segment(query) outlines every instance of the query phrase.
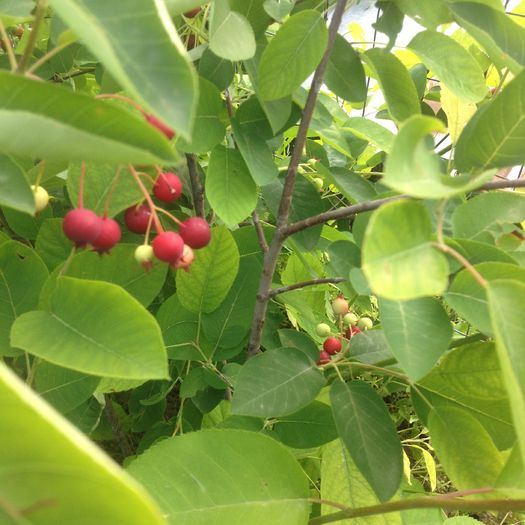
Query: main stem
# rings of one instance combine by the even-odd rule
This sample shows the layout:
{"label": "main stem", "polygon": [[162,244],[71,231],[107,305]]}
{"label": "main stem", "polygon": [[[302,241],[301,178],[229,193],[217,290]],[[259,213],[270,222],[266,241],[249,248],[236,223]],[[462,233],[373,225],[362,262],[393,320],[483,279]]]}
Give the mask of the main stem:
{"label": "main stem", "polygon": [[248,350],[248,356],[252,356],[259,352],[272,281],[277,264],[277,260],[282,248],[285,238],[282,231],[288,223],[297,171],[306,142],[308,131],[312,118],[319,92],[322,85],[325,73],[343,15],[347,0],[338,0],[330,24],[328,42],[325,52],[314,74],[311,87],[309,91],[288,169],[278,213],[276,230],[268,250],[264,256],[264,262],[255,307]]}

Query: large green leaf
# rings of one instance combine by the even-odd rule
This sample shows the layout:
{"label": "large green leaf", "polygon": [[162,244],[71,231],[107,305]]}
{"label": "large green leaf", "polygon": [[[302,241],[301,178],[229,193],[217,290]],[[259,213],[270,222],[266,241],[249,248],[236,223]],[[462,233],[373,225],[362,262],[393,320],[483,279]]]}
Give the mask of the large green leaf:
{"label": "large green leaf", "polygon": [[282,26],[263,52],[259,66],[259,92],[264,100],[273,100],[282,98],[293,93],[314,70],[320,61],[327,45],[328,33],[324,19],[318,11],[306,10],[290,17]]}
{"label": "large green leaf", "polygon": [[446,354],[436,367],[422,380],[418,384],[419,391],[425,396],[425,400],[418,409],[418,413],[426,425],[428,417],[427,412],[429,407],[427,403],[438,410],[442,407],[460,408],[479,421],[500,450],[510,448],[515,440],[509,401],[505,388],[494,344],[482,342],[462,346]]}
{"label": "large green leaf", "polygon": [[243,60],[251,58],[255,54],[256,48],[256,43],[253,30],[247,19],[240,13],[231,9],[230,4],[228,0],[215,0],[212,5],[212,9],[209,38],[210,38],[210,49],[218,56],[233,61]]}
{"label": "large green leaf", "polygon": [[[343,443],[339,440],[335,440],[322,448],[321,469],[321,498],[326,501],[336,501],[341,504],[354,508],[364,507],[379,504],[380,501],[350,456]],[[362,525],[402,525],[401,514],[397,512],[362,518],[341,521],[340,523],[347,525],[357,524]],[[335,508],[324,503],[321,507],[321,515],[334,514]]]}
{"label": "large green leaf", "polygon": [[393,354],[412,381],[416,381],[425,375],[432,368],[439,358],[447,349],[452,337],[452,327],[446,311],[438,301],[432,298],[426,297],[408,301],[391,301],[384,299],[380,300],[381,323],[387,340]]}
{"label": "large green leaf", "polygon": [[[490,320],[487,295],[486,291],[472,275],[469,271],[465,269],[460,272],[455,278],[445,296],[446,302],[463,318],[484,334],[493,335],[492,326]],[[513,264],[498,262],[486,262],[475,265],[475,269],[481,274],[483,278],[490,282],[499,279],[515,279],[525,283],[525,268],[519,267]]]}
{"label": "large green leaf", "polygon": [[0,18],[7,28],[17,22],[22,22],[31,19],[31,12],[34,8],[34,4],[33,0],[0,0]]}
{"label": "large green leaf", "polygon": [[432,225],[427,211],[422,204],[410,201],[399,201],[384,205],[374,212],[370,220],[366,231],[363,248],[363,270],[373,291],[386,299],[407,300],[425,296],[439,295],[446,289],[448,282],[448,264],[445,256],[432,246]]}
{"label": "large green leaf", "polygon": [[195,124],[192,131],[190,141],[180,140],[177,145],[180,149],[187,152],[198,153],[209,150],[216,145],[221,142],[224,137],[226,128],[223,122],[227,116],[226,109],[219,90],[216,86],[209,81],[201,77],[199,80],[199,96],[195,120]]}
{"label": "large green leaf", "polygon": [[179,271],[176,278],[177,286],[177,293],[181,303],[185,308],[193,312],[203,312],[208,313],[214,311],[222,302],[228,293],[236,277],[239,267],[239,254],[237,246],[230,232],[224,227],[217,227],[212,230],[212,236],[210,244],[196,253],[195,259],[189,272]]}
{"label": "large green leaf", "polygon": [[273,439],[258,433],[231,429],[197,431],[178,437],[164,440],[150,448],[128,467],[128,471],[144,485],[156,497],[170,524],[177,525],[201,525],[205,523],[224,525],[241,522],[246,524],[267,523],[278,525],[302,525],[307,522],[309,511],[307,478],[299,465],[289,451]]}
{"label": "large green leaf", "polygon": [[328,64],[325,76],[325,82],[327,86],[333,93],[347,101],[355,103],[361,103],[366,99],[367,91],[366,80],[363,67],[358,53],[354,49],[352,45],[342,36],[338,34],[334,43],[334,47]]}
{"label": "large green leaf", "polygon": [[398,122],[402,122],[412,115],[420,113],[420,103],[415,85],[408,71],[401,61],[393,54],[379,48],[368,49],[362,56],[365,62],[371,70],[373,75],[378,81],[384,96],[390,114],[393,119]]}
{"label": "large green leaf", "polygon": [[486,96],[487,90],[482,68],[473,56],[462,46],[454,40],[446,35],[435,31],[423,31],[415,36],[407,46],[420,57],[428,68],[434,72],[440,80],[446,86],[461,99],[468,102],[478,102]]}
{"label": "large green leaf", "polygon": [[471,415],[467,411],[451,407],[442,407],[431,412],[428,423],[432,444],[447,475],[459,490],[463,490],[494,486],[499,474],[503,467],[503,457],[494,444],[487,432],[479,422]]}
{"label": "large green leaf", "polygon": [[249,360],[242,368],[236,378],[236,386],[232,404],[232,413],[238,415],[269,417],[275,417],[289,415],[299,410],[313,401],[325,383],[323,376],[314,363],[305,353],[295,348],[279,348],[264,352]]}
{"label": "large green leaf", "polygon": [[435,132],[444,132],[445,128],[441,121],[432,117],[416,115],[405,121],[394,141],[391,153],[388,157],[385,164],[385,174],[382,181],[385,185],[402,193],[421,198],[436,199],[446,198],[476,188],[493,177],[494,172],[484,172],[473,177],[467,174],[453,177],[443,173],[441,159],[434,151],[434,143],[430,136]]}
{"label": "large green leaf", "polygon": [[[125,9],[116,13],[113,5],[103,0],[51,0],[50,4],[56,13],[75,33],[88,48],[104,65],[116,81],[142,104],[158,115],[184,137],[189,138],[192,129],[198,95],[198,84],[196,75],[179,38],[164,3],[154,0],[127,0]],[[141,38],[136,35],[154,35],[154,38]]]}
{"label": "large green leaf", "polygon": [[71,241],[64,236],[62,224],[64,219],[55,218],[44,220],[39,229],[35,244],[36,251],[48,268],[51,271],[64,262],[70,254],[72,250]]}
{"label": "large green leaf", "polygon": [[511,166],[525,163],[525,151],[523,147],[523,137],[525,133],[525,113],[517,109],[525,106],[525,70],[514,78],[492,101],[477,112],[468,123],[461,134],[457,143],[455,158],[456,166],[462,171],[467,171],[474,168],[481,170],[492,168]]}
{"label": "large green leaf", "polygon": [[75,161],[92,160],[97,162],[150,164],[173,159],[173,154],[166,138],[145,122],[126,111],[114,105],[95,100],[85,95],[77,94],[65,88],[0,71],[0,152],[41,159]]}
{"label": "large green leaf", "polygon": [[520,222],[525,219],[525,195],[516,192],[500,191],[495,192],[487,192],[476,196],[456,208],[452,217],[452,224],[454,236],[460,238],[484,240],[488,237],[489,241],[492,237],[489,231],[491,226],[498,224]]}
{"label": "large green leaf", "polygon": [[[0,481],[2,488],[2,509],[10,508],[14,510],[8,521],[2,520],[6,524],[19,523],[35,525],[48,525],[62,523],[113,525],[120,523],[130,525],[162,525],[166,523],[159,510],[146,491],[69,422],[64,419],[6,368],[4,364],[0,362],[0,410],[2,414],[3,428],[0,434],[0,462],[2,466]],[[14,516],[24,515],[23,511],[29,508],[34,509],[23,522],[13,521]]]}
{"label": "large green leaf", "polygon": [[17,351],[11,348],[9,341],[9,332],[14,321],[21,315],[37,307],[40,290],[48,276],[48,271],[39,256],[29,247],[16,241],[7,241],[0,244],[0,355],[18,355]]}
{"label": "large green leaf", "polygon": [[217,146],[211,151],[206,180],[206,196],[217,215],[229,226],[233,226],[247,218],[255,208],[257,201],[257,189],[244,160],[241,154],[238,150],[227,148],[223,146]]}
{"label": "large green leaf", "polygon": [[525,283],[509,279],[490,282],[487,287],[487,295],[492,326],[496,340],[496,347],[506,388],[511,401],[511,408],[523,464],[525,464],[525,357],[523,353],[523,347],[525,343],[525,326],[523,322],[525,314]]}
{"label": "large green leaf", "polygon": [[68,277],[60,277],[50,298],[48,311],[34,311],[23,314],[14,323],[11,332],[11,344],[55,364],[89,374],[127,379],[165,379],[168,375],[166,353],[159,328],[155,320],[143,306],[120,287],[106,282],[81,280]]}
{"label": "large green leaf", "polygon": [[35,203],[34,196],[22,167],[13,158],[6,155],[0,155],[0,205],[5,206],[27,213],[33,214],[35,211]]}
{"label": "large green leaf", "polygon": [[[126,169],[118,170],[118,166],[109,164],[86,163],[86,182],[83,195],[84,206],[101,215],[105,212],[109,196],[108,216],[112,217],[143,199],[143,194],[133,179],[131,173]],[[68,170],[67,185],[68,194],[72,203],[78,203],[81,169],[81,163],[71,163]],[[145,186],[151,190],[151,182],[144,180]],[[109,195],[110,190],[114,193]]]}
{"label": "large green leaf", "polygon": [[351,343],[349,348],[350,356],[358,361],[370,364],[378,364],[386,360],[391,361],[393,356],[387,341],[382,330],[373,330],[362,332],[352,337]]}
{"label": "large green leaf", "polygon": [[488,5],[483,5],[478,2],[449,2],[449,6],[458,24],[468,31],[485,49],[494,62],[500,67],[509,67],[514,74],[518,73],[525,64],[525,29],[513,21],[513,17],[508,16],[501,8],[501,2],[494,2],[498,9]]}
{"label": "large green leaf", "polygon": [[347,383],[337,381],[331,386],[330,395],[332,409],[339,435],[350,453],[354,462],[381,501],[388,501],[396,492],[400,485],[403,471],[402,448],[394,426],[384,402],[370,385],[362,381],[351,381]]}
{"label": "large green leaf", "polygon": [[348,130],[359,138],[366,140],[377,146],[381,150],[390,153],[392,143],[394,139],[394,135],[391,131],[380,124],[372,120],[360,117],[353,117],[344,122],[343,129]]}
{"label": "large green leaf", "polygon": [[228,0],[232,9],[241,14],[249,21],[256,36],[258,37],[264,34],[266,29],[273,21],[271,16],[267,13],[265,2],[264,0]]}

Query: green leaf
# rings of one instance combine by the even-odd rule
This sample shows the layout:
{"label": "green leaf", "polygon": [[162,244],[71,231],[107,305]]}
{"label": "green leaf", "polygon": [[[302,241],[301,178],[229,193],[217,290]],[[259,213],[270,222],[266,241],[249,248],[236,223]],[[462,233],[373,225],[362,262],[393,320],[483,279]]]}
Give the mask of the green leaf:
{"label": "green leaf", "polygon": [[202,312],[209,313],[214,311],[223,301],[231,288],[239,269],[239,254],[237,246],[230,232],[224,227],[217,227],[212,230],[211,243],[206,247],[196,252],[195,260],[192,265],[190,272],[177,272],[176,282],[177,286],[177,293],[181,303],[186,309],[197,313]]}
{"label": "green leaf", "polygon": [[22,167],[12,158],[6,155],[0,155],[0,206],[5,206],[25,213],[34,214],[35,210],[35,203],[34,196]]}
{"label": "green leaf", "polygon": [[312,73],[319,63],[327,46],[328,32],[323,17],[317,11],[306,10],[292,16],[284,23],[263,52],[259,66],[259,93],[264,100],[276,100],[292,94],[308,77]]}
{"label": "green leaf", "polygon": [[199,83],[199,96],[194,126],[191,135],[191,141],[180,140],[176,145],[183,151],[194,153],[198,153],[209,150],[221,142],[224,137],[226,128],[223,122],[227,117],[226,109],[219,90],[214,84],[200,76]]}
{"label": "green leaf", "polygon": [[199,75],[213,83],[221,90],[225,90],[233,80],[235,71],[233,63],[230,61],[217,56],[208,48],[203,53],[199,61]]}
{"label": "green leaf", "polygon": [[338,34],[334,43],[334,47],[326,70],[325,79],[326,86],[335,94],[339,97],[353,103],[360,103],[365,100],[367,93],[366,78],[359,54],[355,51],[352,45],[342,36]]}
{"label": "green leaf", "polygon": [[212,10],[209,35],[211,51],[220,57],[233,61],[244,60],[249,59],[254,56],[256,49],[255,35],[251,26],[247,19],[240,13],[230,9],[229,0],[215,0],[212,6]]}
{"label": "green leaf", "polygon": [[88,374],[127,379],[165,379],[168,375],[166,354],[159,327],[149,312],[120,287],[109,283],[60,277],[49,301],[49,311],[34,311],[23,314],[14,323],[11,332],[11,344],[52,363]]}
{"label": "green leaf", "polygon": [[51,206],[47,206],[42,212],[34,215],[30,215],[7,207],[3,209],[4,216],[11,230],[20,237],[27,240],[35,240],[39,232],[40,227],[46,219],[50,218],[53,214],[53,210]]}
{"label": "green leaf", "polygon": [[263,35],[266,29],[273,21],[271,16],[266,11],[264,3],[264,0],[228,0],[232,9],[233,10],[243,15],[249,22],[256,36],[259,37]]}
{"label": "green leaf", "polygon": [[446,407],[442,407],[431,412],[428,423],[432,444],[447,475],[459,490],[463,490],[494,486],[500,472],[504,464],[502,455],[497,449],[489,435],[480,423],[467,412],[458,408]]}
{"label": "green leaf", "polygon": [[54,365],[45,361],[40,361],[35,365],[34,386],[35,390],[49,403],[57,410],[65,415],[89,399],[94,392],[100,382],[100,378],[83,374],[76,371]]}
{"label": "green leaf", "polygon": [[302,469],[289,451],[273,439],[258,433],[239,430],[222,429],[193,432],[179,437],[163,440],[146,451],[128,467],[128,471],[156,496],[169,524],[198,525],[209,522],[218,525],[238,523],[240,518],[245,523],[271,523],[277,525],[302,525],[307,522],[309,511],[307,479]]}
{"label": "green leaf", "polygon": [[[489,434],[499,449],[503,450],[511,447],[515,440],[509,401],[505,388],[494,344],[486,342],[464,345],[447,353],[433,370],[422,380],[418,382],[418,388],[425,397],[427,402],[438,411],[443,407],[458,408],[465,411],[477,420]],[[427,424],[429,406],[424,401],[418,411],[423,423]]]}
{"label": "green leaf", "polygon": [[381,501],[387,501],[395,494],[399,487],[403,472],[402,448],[394,426],[384,402],[370,385],[362,381],[353,381],[346,383],[337,380],[331,387],[330,396],[334,418],[339,435],[349,452],[354,462]]}
{"label": "green leaf", "polygon": [[[174,27],[164,3],[153,0],[131,0],[126,3],[126,9],[117,13],[105,0],[51,0],[50,4],[56,13],[75,33],[86,46],[104,65],[113,78],[140,103],[159,116],[185,138],[190,138],[198,95],[197,77]],[[137,38],[137,35],[154,35],[154,38]]]}
{"label": "green leaf", "polygon": [[[487,295],[486,291],[471,274],[465,269],[458,273],[445,296],[446,301],[460,316],[466,320],[481,332],[492,336],[493,332],[490,320]],[[517,265],[500,262],[488,262],[478,264],[474,267],[481,274],[483,278],[490,282],[499,279],[515,279],[525,283],[525,268],[515,266]]]}
{"label": "green leaf", "polygon": [[467,174],[453,177],[443,173],[441,159],[434,151],[434,142],[430,136],[435,132],[444,132],[445,128],[442,122],[436,118],[418,115],[410,118],[404,122],[394,141],[391,154],[387,158],[385,165],[385,174],[382,181],[385,185],[400,192],[419,198],[438,199],[445,198],[474,189],[494,177],[494,172],[484,172],[473,177]]}
{"label": "green leaf", "polygon": [[352,337],[352,343],[350,349],[351,356],[358,361],[370,364],[377,364],[387,360],[391,360],[393,356],[386,339],[382,330],[373,330],[359,333],[358,335]]}
{"label": "green leaf", "polygon": [[428,373],[440,357],[447,349],[452,338],[452,327],[446,311],[438,301],[432,298],[425,297],[409,301],[390,301],[382,298],[379,302],[381,317],[381,324],[392,352],[411,380],[415,382]]}
{"label": "green leaf", "polygon": [[375,145],[381,150],[389,154],[395,137],[392,132],[380,124],[372,120],[360,117],[352,117],[345,122],[342,129],[349,131],[359,138],[370,142]]}
{"label": "green leaf", "polygon": [[452,217],[452,222],[454,237],[479,240],[492,239],[492,235],[489,232],[490,227],[495,224],[499,224],[520,222],[525,219],[525,195],[516,192],[500,191],[488,192],[478,195],[457,207]]}
{"label": "green leaf", "polygon": [[482,68],[473,56],[461,45],[447,35],[433,31],[424,31],[417,34],[407,46],[418,55],[429,69],[433,71],[440,81],[462,100],[469,102],[480,102],[487,94],[487,88]]}
{"label": "green leaf", "polygon": [[[334,501],[352,508],[357,508],[380,504],[376,495],[348,453],[346,448],[340,440],[336,440],[323,447],[321,463],[321,498],[326,501]],[[361,525],[402,525],[400,513],[396,512],[352,520],[342,520],[341,524],[350,525],[355,522]],[[336,511],[332,506],[325,504],[320,507],[322,516],[332,514]]]}
{"label": "green leaf", "polygon": [[313,401],[325,383],[323,375],[305,353],[295,348],[277,348],[257,355],[246,362],[237,376],[235,391],[232,403],[232,414],[239,415],[270,417],[276,417],[292,414]]}
{"label": "green leaf", "polygon": [[62,225],[64,219],[53,219],[44,220],[38,232],[35,245],[36,252],[42,259],[50,271],[54,270],[57,266],[63,263],[71,253],[72,249],[71,241],[64,236]]}
{"label": "green leaf", "polygon": [[412,115],[420,113],[420,104],[415,85],[408,71],[401,61],[393,54],[379,48],[374,48],[366,51],[362,56],[365,62],[371,70],[372,76],[377,79],[384,96],[391,117],[398,123],[403,121]]}
{"label": "green leaf", "polygon": [[[143,194],[132,178],[130,172],[126,169],[119,170],[117,165],[106,164],[86,163],[86,182],[83,197],[85,207],[94,210],[99,216],[105,212],[110,190],[114,187],[108,207],[108,216],[112,217],[143,199]],[[81,163],[71,163],[68,168],[67,187],[68,194],[72,203],[78,202],[81,173]],[[143,181],[150,191],[152,185],[147,181]]]}
{"label": "green leaf", "polygon": [[262,186],[270,183],[278,177],[279,172],[275,164],[272,152],[261,136],[253,131],[247,126],[239,125],[236,119],[232,118],[231,123],[237,145],[253,180],[256,184]]}
{"label": "green leaf", "polygon": [[282,347],[292,348],[296,348],[304,353],[314,361],[316,361],[319,357],[319,348],[315,341],[307,334],[290,328],[279,329],[278,334]]}
{"label": "green leaf", "polygon": [[17,22],[22,22],[31,19],[31,12],[34,8],[34,4],[33,0],[0,0],[0,18],[3,22],[4,26],[8,27]]}
{"label": "green leaf", "polygon": [[0,304],[0,356],[18,355],[18,351],[12,349],[9,343],[9,332],[14,321],[21,315],[37,307],[40,290],[48,276],[48,271],[39,256],[29,247],[16,241],[7,241],[0,244],[0,295],[1,299]]}
{"label": "green leaf", "polygon": [[449,8],[452,12],[457,23],[465,29],[483,46],[489,55],[496,63],[498,68],[509,67],[514,74],[518,73],[525,64],[525,29],[513,21],[501,8],[501,4],[497,2],[499,9],[495,9],[488,5],[483,5],[478,2],[449,2]]}
{"label": "green leaf", "polygon": [[484,170],[492,168],[511,166],[525,163],[525,155],[522,138],[525,134],[525,113],[516,109],[525,106],[525,70],[519,74],[494,98],[471,118],[458,139],[455,156],[455,163],[460,171],[467,171],[473,169]]}
{"label": "green leaf", "polygon": [[452,22],[452,17],[448,8],[447,3],[440,0],[430,4],[416,0],[394,0],[398,7],[408,16],[412,18],[421,25],[428,28],[433,29],[442,24]]}
{"label": "green leaf", "polygon": [[55,85],[0,71],[0,152],[40,159],[73,161],[92,160],[97,162],[151,164],[173,160],[173,154],[166,138],[145,122],[126,111],[109,103],[98,101],[86,96]]}
{"label": "green leaf", "polygon": [[508,279],[489,282],[487,288],[487,295],[492,326],[495,335],[497,351],[505,384],[509,397],[512,401],[511,408],[523,465],[525,463],[525,357],[522,350],[525,343],[525,330],[523,322],[525,314],[525,283]]}
{"label": "green leaf", "polygon": [[441,86],[440,99],[442,108],[445,113],[447,118],[448,132],[449,132],[451,141],[455,144],[464,128],[472,116],[476,113],[477,107],[475,103],[465,102],[458,97],[449,89],[444,85]]}
{"label": "green leaf", "polygon": [[290,447],[297,448],[314,448],[330,442],[338,437],[333,418],[331,408],[326,404],[314,400],[312,403],[295,413],[285,417],[279,418],[273,427],[273,432],[281,442]]}
{"label": "green leaf", "polygon": [[448,265],[446,257],[432,246],[432,225],[427,211],[422,204],[410,201],[399,201],[384,205],[374,212],[369,222],[365,236],[362,255],[363,259],[362,268],[374,293],[387,299],[400,300],[407,300],[425,296],[440,295],[448,286]]}
{"label": "green leaf", "polygon": [[[0,433],[0,461],[3,467],[0,476],[3,503],[21,512],[29,506],[41,509],[31,514],[24,523],[35,525],[46,525],[52,523],[78,523],[80,519],[86,523],[125,523],[129,525],[162,525],[166,523],[152,499],[140,485],[121,469],[80,431],[56,412],[0,362],[0,410],[2,414],[4,429],[10,429]],[[43,511],[43,502],[54,502],[45,506]],[[114,496],[108,499],[108,492]],[[12,523],[3,519],[2,523]]]}
{"label": "green leaf", "polygon": [[229,226],[234,226],[246,218],[255,208],[257,201],[257,188],[239,151],[221,146],[217,146],[211,151],[206,180],[206,195],[210,204],[219,217]]}

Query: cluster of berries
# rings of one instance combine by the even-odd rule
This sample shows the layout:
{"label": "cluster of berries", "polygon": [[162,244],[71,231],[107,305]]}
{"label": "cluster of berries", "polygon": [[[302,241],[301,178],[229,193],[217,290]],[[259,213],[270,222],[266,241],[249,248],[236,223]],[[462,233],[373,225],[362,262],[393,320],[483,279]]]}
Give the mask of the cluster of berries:
{"label": "cluster of berries", "polygon": [[332,331],[331,327],[325,323],[317,324],[316,331],[320,337],[326,337],[319,355],[318,365],[323,365],[329,363],[332,356],[342,351],[342,339],[350,340],[355,335],[364,330],[372,329],[373,323],[369,317],[363,317],[359,318],[356,314],[350,311],[349,304],[341,294],[332,303],[332,308],[333,312],[339,319],[340,323],[345,329],[336,337],[331,335]]}

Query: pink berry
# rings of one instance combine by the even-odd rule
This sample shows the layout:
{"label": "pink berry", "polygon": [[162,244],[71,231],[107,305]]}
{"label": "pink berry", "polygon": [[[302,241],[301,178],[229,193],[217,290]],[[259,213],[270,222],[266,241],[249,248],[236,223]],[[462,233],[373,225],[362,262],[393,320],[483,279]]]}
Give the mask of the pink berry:
{"label": "pink berry", "polygon": [[128,230],[134,233],[140,234],[144,234],[147,230],[147,229],[151,214],[150,208],[145,204],[138,206],[133,206],[127,209],[125,213],[124,218],[125,223]]}
{"label": "pink berry", "polygon": [[211,237],[211,233],[209,225],[205,220],[199,217],[192,217],[182,222],[180,226],[179,232],[186,244],[193,248],[197,249],[205,247],[210,241]]}
{"label": "pink berry", "polygon": [[176,174],[169,172],[164,172],[159,175],[153,187],[153,192],[156,197],[163,202],[170,203],[178,199],[182,193],[182,182]]}
{"label": "pink berry", "polygon": [[175,133],[172,129],[165,124],[152,114],[144,113],[144,118],[145,116],[146,121],[156,128],[162,133],[170,140],[174,137]]}
{"label": "pink berry", "polygon": [[333,355],[341,351],[342,346],[340,340],[334,337],[330,337],[325,340],[323,344],[323,348],[328,354]]}
{"label": "pink berry", "polygon": [[181,236],[174,232],[162,232],[153,240],[152,245],[154,254],[159,260],[170,263],[175,263],[183,254],[184,246],[184,242]]}
{"label": "pink berry", "polygon": [[325,351],[321,351],[319,356],[319,360],[317,362],[318,366],[319,365],[327,364],[331,359],[330,354]]}
{"label": "pink berry", "polygon": [[101,254],[107,252],[117,244],[121,237],[121,232],[120,225],[114,219],[106,217],[101,217],[100,222],[101,226],[99,235],[91,242],[94,249]]}
{"label": "pink berry", "polygon": [[77,247],[82,247],[94,241],[100,233],[101,225],[101,219],[91,210],[83,208],[78,208],[70,211],[65,215],[63,222],[63,231],[67,238],[74,242]]}

